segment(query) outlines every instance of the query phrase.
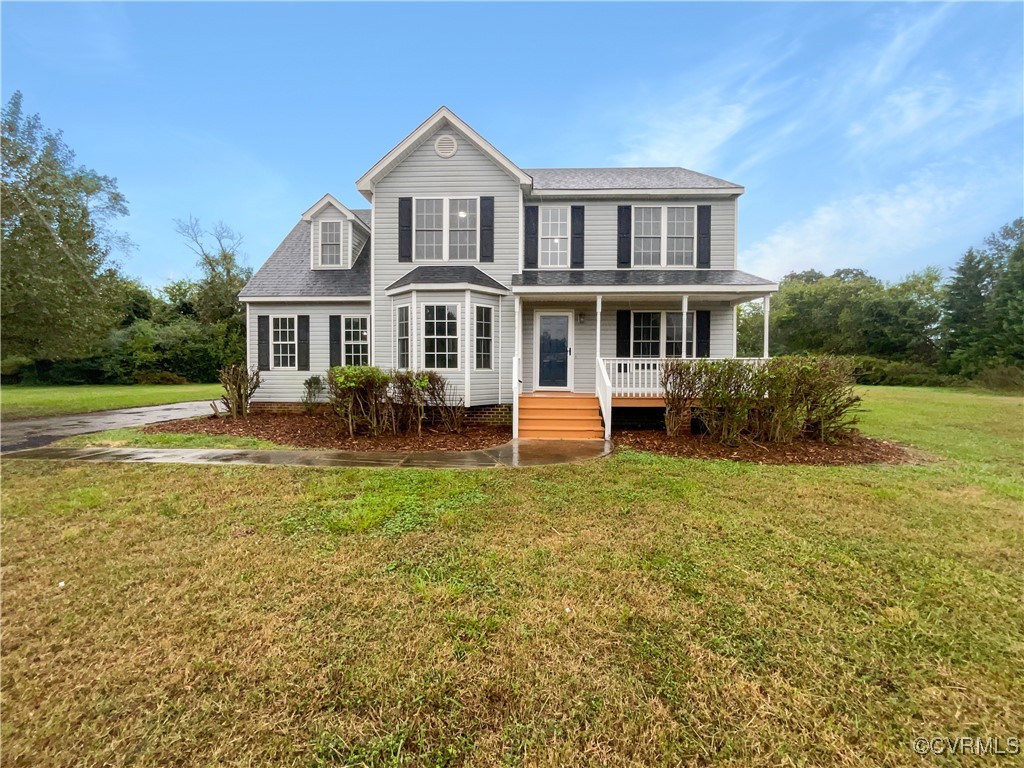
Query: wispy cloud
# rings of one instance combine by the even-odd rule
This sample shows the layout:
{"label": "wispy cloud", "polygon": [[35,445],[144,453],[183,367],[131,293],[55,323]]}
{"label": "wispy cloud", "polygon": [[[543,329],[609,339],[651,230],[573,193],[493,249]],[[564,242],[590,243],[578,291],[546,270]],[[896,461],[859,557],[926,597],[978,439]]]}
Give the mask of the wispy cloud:
{"label": "wispy cloud", "polygon": [[944,263],[951,257],[949,242],[959,242],[965,232],[979,226],[982,232],[996,224],[987,217],[1020,179],[1011,172],[979,168],[969,175],[945,167],[924,171],[913,180],[889,190],[851,195],[821,204],[804,216],[787,221],[739,255],[743,268],[760,275],[779,278],[788,273],[812,268],[827,272],[839,267],[859,267],[882,274],[907,272],[904,259],[920,250],[935,246],[935,256],[931,263]]}

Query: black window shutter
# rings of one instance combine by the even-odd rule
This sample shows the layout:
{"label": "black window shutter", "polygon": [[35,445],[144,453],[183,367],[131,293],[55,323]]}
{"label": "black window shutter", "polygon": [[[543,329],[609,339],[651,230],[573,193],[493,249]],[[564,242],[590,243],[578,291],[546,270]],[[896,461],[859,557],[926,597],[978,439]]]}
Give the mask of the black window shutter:
{"label": "black window shutter", "polygon": [[538,267],[538,225],[539,215],[538,206],[525,206],[524,211],[524,233],[525,237],[524,266],[526,268],[534,269]]}
{"label": "black window shutter", "polygon": [[631,265],[631,223],[632,217],[631,206],[621,204],[618,208],[618,230],[617,253],[617,268],[629,268]]}
{"label": "black window shutter", "polygon": [[257,332],[258,338],[257,345],[258,349],[257,356],[257,365],[259,371],[270,370],[270,364],[269,315],[258,315],[257,320]]}
{"label": "black window shutter", "polygon": [[711,265],[711,205],[701,205],[697,207],[697,256],[696,267],[709,269]]}
{"label": "black window shutter", "polygon": [[494,262],[494,196],[480,197],[480,262]]}
{"label": "black window shutter", "polygon": [[341,316],[337,315],[329,315],[329,364],[332,368],[341,365]]}
{"label": "black window shutter", "polygon": [[697,310],[695,314],[695,356],[699,358],[705,358],[710,357],[710,311],[704,310]]}
{"label": "black window shutter", "polygon": [[571,268],[584,268],[584,227],[585,221],[584,206],[571,206],[571,258],[570,262]]}
{"label": "black window shutter", "polygon": [[309,330],[309,315],[299,315],[297,318],[297,366],[298,370],[310,370]]}
{"label": "black window shutter", "polygon": [[631,314],[630,310],[616,310],[616,357],[623,358],[627,358],[631,357]]}
{"label": "black window shutter", "polygon": [[413,240],[412,224],[413,212],[412,197],[401,197],[398,202],[398,262],[412,262]]}

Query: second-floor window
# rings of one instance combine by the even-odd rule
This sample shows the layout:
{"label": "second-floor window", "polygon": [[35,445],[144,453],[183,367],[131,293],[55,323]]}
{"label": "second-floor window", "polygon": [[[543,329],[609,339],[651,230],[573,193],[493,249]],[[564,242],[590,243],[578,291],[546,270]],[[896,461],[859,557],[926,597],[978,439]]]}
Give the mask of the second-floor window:
{"label": "second-floor window", "polygon": [[341,243],[342,221],[320,221],[320,265],[325,266],[341,266]]}
{"label": "second-floor window", "polygon": [[633,266],[693,266],[695,247],[695,208],[691,206],[633,206]]}
{"label": "second-floor window", "polygon": [[474,261],[478,259],[479,224],[478,198],[417,198],[414,207],[414,253],[416,261]]}
{"label": "second-floor window", "polygon": [[564,268],[569,266],[569,209],[565,207],[541,207],[539,212],[540,220],[540,233],[539,266]]}

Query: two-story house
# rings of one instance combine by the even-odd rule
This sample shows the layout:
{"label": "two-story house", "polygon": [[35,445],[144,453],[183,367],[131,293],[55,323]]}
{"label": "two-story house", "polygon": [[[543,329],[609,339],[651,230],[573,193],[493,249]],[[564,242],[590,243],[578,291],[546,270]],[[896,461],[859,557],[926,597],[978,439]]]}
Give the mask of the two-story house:
{"label": "two-story house", "polygon": [[736,356],[736,305],[757,297],[767,301],[777,284],[736,269],[737,202],[744,189],[736,184],[681,168],[522,169],[513,163],[447,108],[441,108],[366,172],[355,184],[372,207],[353,211],[328,194],[311,207],[239,295],[247,307],[249,363],[261,369],[264,382],[253,399],[258,403],[292,403],[301,400],[304,380],[337,365],[374,365],[387,369],[435,369],[447,377],[473,416],[506,417],[518,437],[585,438],[608,436],[613,408],[663,405],[659,379],[664,359]]}

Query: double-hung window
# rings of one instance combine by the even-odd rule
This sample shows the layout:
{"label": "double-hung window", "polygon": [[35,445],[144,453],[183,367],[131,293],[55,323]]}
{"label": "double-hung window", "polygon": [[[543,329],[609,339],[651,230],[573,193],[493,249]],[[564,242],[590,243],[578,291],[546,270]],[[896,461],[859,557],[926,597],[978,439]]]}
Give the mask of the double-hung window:
{"label": "double-hung window", "polygon": [[365,366],[369,364],[369,336],[368,331],[369,321],[368,317],[362,316],[343,317],[343,361],[345,366]]}
{"label": "double-hung window", "polygon": [[297,349],[296,316],[274,316],[272,320],[272,369],[297,369]]}
{"label": "double-hung window", "polygon": [[540,236],[539,267],[564,268],[569,266],[569,208],[542,206],[540,210]]}
{"label": "double-hung window", "polygon": [[492,360],[493,326],[492,320],[493,316],[491,306],[475,306],[475,368],[481,370],[489,370],[493,367]]}
{"label": "double-hung window", "polygon": [[479,228],[478,198],[416,198],[414,206],[414,256],[416,261],[474,261],[478,259]]}
{"label": "double-hung window", "polygon": [[423,335],[424,353],[424,367],[430,369],[457,369],[459,365],[459,338],[458,305],[428,305],[424,305],[424,331]]}
{"label": "double-hung window", "polygon": [[340,266],[342,262],[342,221],[320,221],[320,266]]}
{"label": "double-hung window", "polygon": [[397,367],[400,369],[408,369],[410,366],[410,308],[408,304],[397,307],[396,320],[397,342]]}
{"label": "double-hung window", "polygon": [[687,313],[686,331],[684,344],[682,312],[632,312],[632,353],[634,358],[650,357],[660,358],[664,349],[664,357],[672,358],[685,357],[694,358],[694,335],[695,313],[691,311]]}
{"label": "double-hung window", "polygon": [[696,210],[694,206],[633,206],[633,266],[693,266],[695,247],[695,218]]}

